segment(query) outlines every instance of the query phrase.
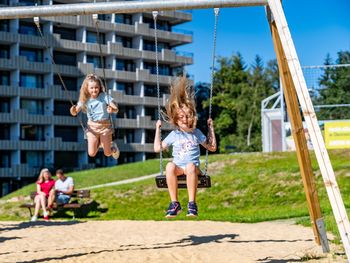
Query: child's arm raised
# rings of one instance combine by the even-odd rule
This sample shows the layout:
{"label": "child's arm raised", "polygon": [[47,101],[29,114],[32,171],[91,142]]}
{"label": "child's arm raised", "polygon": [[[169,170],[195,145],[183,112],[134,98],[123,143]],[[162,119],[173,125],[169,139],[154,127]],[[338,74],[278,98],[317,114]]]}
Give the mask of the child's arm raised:
{"label": "child's arm raised", "polygon": [[213,121],[210,117],[207,122],[208,126],[208,135],[207,140],[206,142],[202,144],[205,148],[212,152],[215,152],[217,150],[217,146],[215,134],[214,128]]}
{"label": "child's arm raised", "polygon": [[70,112],[72,116],[76,116],[79,112],[81,109],[81,107],[77,105],[73,105],[70,109]]}
{"label": "child's arm raised", "polygon": [[[160,152],[161,138],[160,140],[161,134],[160,135],[161,130],[160,132],[161,124],[161,120],[158,120],[156,123],[156,129],[154,143],[154,150],[156,153]],[[162,143],[162,150],[166,149],[167,147],[167,146],[163,141]]]}

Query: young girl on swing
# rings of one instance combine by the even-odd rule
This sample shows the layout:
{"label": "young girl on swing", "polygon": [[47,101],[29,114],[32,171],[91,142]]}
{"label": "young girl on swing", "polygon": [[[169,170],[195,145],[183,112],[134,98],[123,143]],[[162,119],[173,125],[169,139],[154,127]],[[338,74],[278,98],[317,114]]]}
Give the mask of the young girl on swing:
{"label": "young girl on swing", "polygon": [[99,149],[99,145],[101,145],[104,151],[104,156],[111,156],[118,160],[120,153],[116,143],[112,142],[112,135],[113,131],[111,125],[109,114],[118,112],[118,108],[112,97],[105,93],[105,89],[101,80],[96,74],[88,74],[82,84],[80,91],[80,95],[78,103],[70,108],[71,115],[75,116],[82,110],[87,113],[88,120],[86,133],[88,142],[88,155],[93,158],[97,153]]}
{"label": "young girl on swing", "polygon": [[188,205],[187,216],[197,217],[198,213],[198,209],[196,203],[196,196],[198,181],[198,175],[201,173],[199,168],[200,144],[211,152],[216,151],[216,140],[214,131],[213,122],[211,118],[207,121],[209,130],[208,139],[196,126],[197,120],[193,88],[190,87],[186,77],[180,77],[171,87],[171,94],[166,106],[166,114],[169,120],[169,122],[177,127],[161,142],[160,137],[160,132],[161,122],[159,119],[156,124],[156,130],[154,144],[154,151],[159,152],[173,145],[172,155],[174,160],[166,165],[166,178],[171,202],[166,213],[166,218],[175,217],[182,209],[178,199],[178,191],[177,176],[186,174],[187,187],[189,200]]}

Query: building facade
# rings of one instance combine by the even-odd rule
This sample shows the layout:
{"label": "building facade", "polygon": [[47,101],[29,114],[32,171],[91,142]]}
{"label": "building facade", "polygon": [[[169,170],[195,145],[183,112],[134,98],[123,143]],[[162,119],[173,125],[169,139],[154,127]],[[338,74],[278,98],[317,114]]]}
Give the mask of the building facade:
{"label": "building facade", "polygon": [[[153,143],[158,101],[157,99],[154,33],[154,21],[151,13],[139,13],[135,14],[107,14],[98,16],[98,32],[92,16],[79,16],[40,18],[40,25],[46,41],[42,39],[32,19],[0,20],[0,197],[26,184],[34,181],[42,167],[61,168],[68,170],[77,170],[108,166],[124,163],[145,160],[156,156],[153,152]],[[80,86],[85,76],[91,72],[105,78],[108,90],[118,104],[119,112],[113,119],[121,155],[117,161],[112,158],[106,158],[100,151],[96,158],[89,158],[86,151],[86,144],[81,124],[86,125],[85,116],[73,117],[68,113],[72,103],[77,102]],[[192,17],[191,13],[179,11],[164,11],[159,13],[157,23],[160,94],[164,104],[172,78],[182,71],[183,67],[193,63],[193,54],[176,51],[176,47],[192,42],[192,33],[174,28],[180,24],[191,21]],[[72,1],[0,0],[0,6],[36,5],[35,3],[46,5],[85,2],[91,1]],[[66,90],[62,84],[58,72],[62,77]],[[51,55],[56,63],[52,65]],[[171,127],[164,127],[165,131]]]}

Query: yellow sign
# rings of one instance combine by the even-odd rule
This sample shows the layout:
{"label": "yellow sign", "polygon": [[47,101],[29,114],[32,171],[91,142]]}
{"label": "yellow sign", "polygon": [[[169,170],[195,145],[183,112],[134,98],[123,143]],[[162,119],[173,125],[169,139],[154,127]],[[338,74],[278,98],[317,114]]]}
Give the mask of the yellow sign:
{"label": "yellow sign", "polygon": [[326,148],[331,149],[333,149],[350,148],[350,121],[338,121],[334,122],[324,122],[325,138]]}

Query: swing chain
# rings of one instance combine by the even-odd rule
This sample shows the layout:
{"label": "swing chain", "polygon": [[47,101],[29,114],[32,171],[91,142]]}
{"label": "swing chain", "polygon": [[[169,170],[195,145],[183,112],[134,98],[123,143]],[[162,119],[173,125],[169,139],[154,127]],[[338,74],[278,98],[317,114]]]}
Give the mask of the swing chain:
{"label": "swing chain", "polygon": [[[158,120],[161,120],[161,110],[160,99],[161,101],[160,94],[159,75],[158,51],[158,47],[157,28],[157,21],[158,11],[152,11],[153,18],[154,22],[154,29],[155,47],[155,51],[156,71],[156,78],[158,105]],[[162,145],[162,130],[160,126],[160,171],[160,175],[163,175],[163,159],[162,150],[163,152]]]}
{"label": "swing chain", "polygon": [[[212,63],[211,72],[211,77],[210,92],[209,111],[209,118],[211,118],[212,112],[212,102],[213,86],[215,70],[216,51],[217,37],[217,29],[219,13],[220,9],[218,8],[214,8],[215,21],[214,24],[213,43]],[[205,174],[207,174],[208,166],[208,149],[206,149],[205,169]],[[210,131],[208,131],[208,136],[209,138]]]}

